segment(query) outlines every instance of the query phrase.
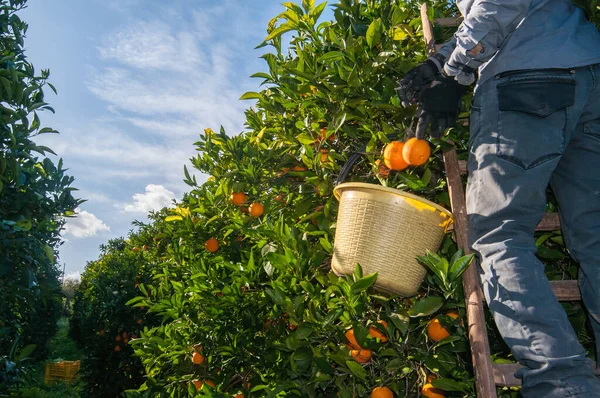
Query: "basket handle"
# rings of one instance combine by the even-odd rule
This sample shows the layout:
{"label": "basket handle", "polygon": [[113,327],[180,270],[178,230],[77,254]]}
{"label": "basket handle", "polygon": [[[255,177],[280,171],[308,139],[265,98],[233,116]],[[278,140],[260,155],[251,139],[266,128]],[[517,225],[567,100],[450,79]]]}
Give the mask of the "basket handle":
{"label": "basket handle", "polygon": [[[348,174],[349,174],[353,167],[360,157],[366,153],[366,145],[358,152],[352,153],[348,158],[345,164],[342,168],[334,184],[336,186],[344,182]],[[397,132],[392,134],[389,134],[385,137],[389,140],[392,140],[398,137]]]}

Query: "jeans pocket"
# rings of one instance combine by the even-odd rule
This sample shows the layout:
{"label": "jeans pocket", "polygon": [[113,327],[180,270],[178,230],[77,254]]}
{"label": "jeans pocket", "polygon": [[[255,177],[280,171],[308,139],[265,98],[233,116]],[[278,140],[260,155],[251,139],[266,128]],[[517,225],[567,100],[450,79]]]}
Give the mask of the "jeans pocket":
{"label": "jeans pocket", "polygon": [[499,111],[496,147],[498,156],[524,169],[530,169],[540,165],[561,155],[564,149],[565,131],[568,121],[568,108],[574,104],[575,98],[575,79],[568,73],[547,73],[542,70],[535,73],[530,72],[511,76],[507,81],[498,84],[497,89]]}

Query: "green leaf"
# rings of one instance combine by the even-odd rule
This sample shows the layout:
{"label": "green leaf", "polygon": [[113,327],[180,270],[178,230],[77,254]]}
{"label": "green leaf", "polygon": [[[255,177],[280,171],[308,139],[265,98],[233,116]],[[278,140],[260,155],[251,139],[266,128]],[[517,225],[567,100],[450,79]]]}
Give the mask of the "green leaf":
{"label": "green leaf", "polygon": [[430,315],[434,313],[440,309],[444,303],[444,298],[436,296],[431,297],[427,297],[418,301],[414,303],[408,311],[408,314],[412,317],[421,317]]}
{"label": "green leaf", "polygon": [[408,330],[410,321],[409,313],[402,309],[400,307],[398,312],[390,314],[389,318],[397,329],[400,331],[403,336],[405,336]]}
{"label": "green leaf", "polygon": [[368,276],[362,278],[356,281],[352,286],[352,291],[353,293],[357,293],[366,290],[370,287],[376,282],[378,274],[376,273],[375,273]]}
{"label": "green leaf", "polygon": [[304,340],[308,338],[313,332],[313,329],[311,324],[307,323],[303,323],[294,333],[295,337],[299,339],[300,340]]}
{"label": "green leaf", "polygon": [[30,220],[26,219],[23,219],[16,222],[15,227],[22,230],[27,231],[28,231],[32,228],[32,224]]}
{"label": "green leaf", "polygon": [[352,374],[353,374],[360,379],[364,381],[366,381],[367,372],[366,371],[360,364],[354,361],[349,360],[345,362],[347,367],[348,367]]}
{"label": "green leaf", "polygon": [[463,384],[465,383],[460,383],[454,380],[446,378],[433,379],[431,383],[435,388],[441,389],[445,391],[457,391],[465,393],[469,393],[469,389]]}
{"label": "green leaf", "polygon": [[240,98],[240,100],[259,99],[262,97],[260,93],[256,92],[245,92]]}
{"label": "green leaf", "polygon": [[406,31],[399,27],[394,27],[391,29],[391,33],[390,35],[393,39],[395,41],[400,41],[408,37],[408,33]]}
{"label": "green leaf", "polygon": [[469,255],[460,257],[454,261],[451,266],[448,274],[448,278],[450,281],[454,281],[458,279],[462,274],[469,266],[474,258],[474,253]]}
{"label": "green leaf", "polygon": [[31,355],[35,350],[37,346],[34,344],[29,344],[23,348],[15,358],[15,362],[19,362]]}
{"label": "green leaf", "polygon": [[372,21],[367,30],[366,35],[367,43],[371,49],[377,44],[379,44],[381,40],[381,22],[380,18]]}
{"label": "green leaf", "polygon": [[302,133],[298,135],[297,134],[296,138],[300,143],[305,145],[309,145],[315,142],[316,140],[315,138],[310,135],[306,133]]}
{"label": "green leaf", "polygon": [[54,259],[54,251],[52,247],[46,244],[43,246],[43,250],[48,260],[52,262]]}
{"label": "green leaf", "polygon": [[272,79],[271,75],[268,74],[263,72],[259,72],[249,76],[252,78],[262,78],[270,80],[272,80]]}
{"label": "green leaf", "polygon": [[309,15],[314,21],[315,23],[318,20],[325,8],[327,4],[327,0],[310,10]]}
{"label": "green leaf", "polygon": [[344,53],[343,53],[339,51],[330,51],[318,58],[319,62],[328,63],[336,61],[339,61],[344,59]]}
{"label": "green leaf", "polygon": [[285,33],[292,30],[296,29],[296,24],[291,22],[287,22],[275,29],[265,38],[264,42],[268,42],[268,41],[280,36]]}

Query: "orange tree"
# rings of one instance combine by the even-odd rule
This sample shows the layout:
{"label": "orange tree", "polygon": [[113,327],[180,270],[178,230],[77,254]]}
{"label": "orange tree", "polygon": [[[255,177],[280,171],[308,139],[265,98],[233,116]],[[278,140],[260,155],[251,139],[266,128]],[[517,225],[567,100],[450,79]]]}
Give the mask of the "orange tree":
{"label": "orange tree", "polygon": [[40,113],[45,110],[53,111],[44,99],[44,88],[49,87],[54,91],[54,87],[47,81],[50,73],[46,70],[37,73],[24,52],[24,35],[28,26],[16,14],[26,5],[24,0],[0,1],[0,249],[0,387],[0,393],[20,382],[20,363],[30,355],[39,360],[45,356],[48,341],[57,330],[56,322],[60,314],[62,300],[59,281],[60,271],[57,265],[57,249],[62,243],[60,232],[65,222],[63,217],[71,215],[81,202],[73,198],[72,177],[66,175],[61,159],[55,164],[47,155],[53,150],[35,143],[36,136],[46,133],[57,133],[53,129],[41,126]]}
{"label": "orange tree", "polygon": [[[433,383],[461,396],[473,390],[464,332],[459,321],[444,315],[438,319],[453,335],[437,343],[427,337],[427,323],[440,310],[443,314],[462,305],[455,278],[439,285],[432,274],[420,296],[408,300],[369,291],[377,276],[361,274],[359,267],[353,277],[339,278],[329,272],[337,204],[332,195],[333,183],[351,152],[365,153],[348,178],[398,186],[442,202],[447,201],[437,156],[424,166],[382,176],[375,164],[385,144],[407,129],[414,110],[400,110],[393,89],[403,72],[425,57],[418,22],[418,3],[344,1],[334,7],[336,21],[316,24],[324,5],[306,1],[301,5],[286,3],[286,11],[271,22],[266,42],[274,51],[264,55],[270,71],[254,75],[265,80],[266,89],[259,93],[245,93],[243,99],[257,99],[257,104],[246,112],[248,131],[235,137],[207,129],[196,144],[200,155],[192,161],[196,169],[212,177],[200,187],[186,170],[186,180],[193,188],[164,221],[170,228],[167,267],[157,267],[153,284],[143,287],[147,293],[130,301],[131,305],[147,307],[163,319],[161,326],[143,331],[142,336],[131,343],[146,368],[147,380],[137,392],[150,396],[170,393],[179,396],[195,395],[199,385],[203,395],[230,396],[240,393],[249,396],[368,396],[376,386],[387,386],[399,396],[417,395],[431,372],[441,377]],[[455,245],[448,238],[441,257],[431,257],[427,262],[435,269],[455,253]],[[361,349],[348,350],[345,332],[352,328]],[[253,218],[245,206],[258,202],[264,207],[264,215]],[[471,258],[453,257],[455,277]],[[368,337],[371,326],[390,339],[386,342]],[[282,33],[293,32],[289,51],[282,49]],[[215,252],[206,250],[204,243],[213,237],[220,244]],[[387,321],[387,328],[376,327],[378,319]],[[194,364],[194,353],[205,359]],[[246,203],[239,203],[240,192],[245,194]],[[439,13],[448,11],[440,4]]]}
{"label": "orange tree", "polygon": [[134,357],[128,341],[138,338],[143,327],[159,323],[153,315],[148,315],[143,307],[132,308],[124,304],[142,292],[143,286],[152,279],[152,271],[160,252],[160,242],[156,238],[161,235],[156,229],[138,222],[138,231],[131,233],[128,240],[120,239],[110,240],[107,245],[102,245],[100,259],[88,263],[81,279],[81,283],[75,295],[72,315],[70,321],[70,335],[82,348],[85,355],[82,361],[81,376],[88,394],[99,397],[118,396],[123,390],[139,386],[142,381],[143,371],[140,360]]}

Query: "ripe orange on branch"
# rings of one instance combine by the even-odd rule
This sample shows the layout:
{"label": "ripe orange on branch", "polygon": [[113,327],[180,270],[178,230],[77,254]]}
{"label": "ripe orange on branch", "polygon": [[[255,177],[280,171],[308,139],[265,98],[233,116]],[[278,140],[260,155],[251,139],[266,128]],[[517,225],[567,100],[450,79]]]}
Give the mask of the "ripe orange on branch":
{"label": "ripe orange on branch", "polygon": [[446,393],[442,390],[435,388],[432,384],[428,383],[423,386],[421,393],[423,397],[432,398],[444,398]]}
{"label": "ripe orange on branch", "polygon": [[256,218],[260,217],[263,213],[264,212],[264,208],[263,205],[257,202],[255,202],[251,204],[249,208],[249,212],[252,217]]}
{"label": "ripe orange on branch", "polygon": [[353,329],[349,329],[345,334],[345,336],[348,342],[346,345],[349,349],[353,350],[357,350],[362,349],[362,348],[358,343],[355,336],[354,331]]}
{"label": "ripe orange on branch", "polygon": [[370,398],[392,398],[394,397],[393,392],[387,387],[383,386],[381,387],[377,387],[373,389],[370,395]]}
{"label": "ripe orange on branch", "polygon": [[327,137],[327,128],[321,128],[320,131],[319,139],[320,141],[324,141],[326,139],[328,143],[332,143],[335,139],[335,133],[332,134]]}
{"label": "ripe orange on branch", "polygon": [[205,357],[201,354],[198,352],[194,352],[192,356],[192,362],[197,365],[204,363],[205,359]]}
{"label": "ripe orange on branch", "polygon": [[[378,338],[384,343],[388,341],[388,338],[378,329],[374,326],[371,326],[369,330],[369,334],[374,338]],[[380,320],[376,322],[380,324],[381,324],[386,331],[388,327],[388,326],[387,322],[383,320]]]}
{"label": "ripe orange on branch", "polygon": [[[449,336],[450,334],[447,329],[442,326],[437,317],[428,323],[427,329],[427,333],[430,339],[437,342]],[[455,319],[459,318],[458,317],[458,313],[454,311],[451,311],[445,314]]]}
{"label": "ripe orange on branch", "polygon": [[425,140],[421,140],[414,137],[406,141],[402,150],[402,156],[404,160],[408,165],[413,166],[419,166],[425,164],[429,158],[431,153],[429,143]]}
{"label": "ripe orange on branch", "polygon": [[237,206],[240,206],[245,203],[246,199],[246,194],[243,192],[234,192],[233,194],[232,192],[230,199],[233,204]]}
{"label": "ripe orange on branch", "polygon": [[209,238],[205,243],[205,248],[208,252],[213,253],[217,251],[219,247],[218,241],[214,238]]}
{"label": "ripe orange on branch", "polygon": [[397,171],[406,169],[408,167],[408,163],[405,160],[402,155],[403,149],[405,144],[400,141],[392,141],[385,146],[383,157],[385,166],[391,170],[395,170]]}
{"label": "ripe orange on branch", "polygon": [[372,351],[370,350],[363,349],[359,350],[351,350],[351,355],[353,359],[359,363],[364,364],[370,362],[372,355]]}

